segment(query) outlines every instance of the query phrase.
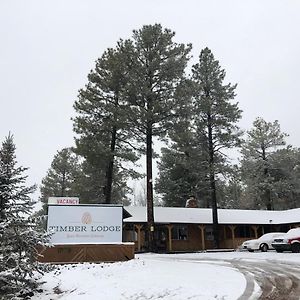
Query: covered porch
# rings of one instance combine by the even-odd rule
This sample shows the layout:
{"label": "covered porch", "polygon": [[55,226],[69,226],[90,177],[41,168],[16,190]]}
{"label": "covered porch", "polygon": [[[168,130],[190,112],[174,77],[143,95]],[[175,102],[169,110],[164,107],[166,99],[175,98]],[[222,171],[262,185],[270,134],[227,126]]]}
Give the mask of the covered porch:
{"label": "covered porch", "polygon": [[[155,251],[160,252],[183,252],[202,251],[214,248],[213,241],[213,233],[211,209],[199,208],[154,207],[154,221],[155,219],[154,233]],[[218,209],[219,230],[218,230],[220,246],[221,249],[236,249],[246,240],[257,238],[266,233],[273,232],[286,232],[291,228],[299,226],[300,214],[300,209],[281,211],[246,210],[230,209]],[[146,207],[126,207],[126,209],[133,216],[124,220],[123,237],[124,242],[131,241],[135,243],[135,252],[141,252],[147,250],[147,242],[145,238],[147,225]]]}
{"label": "covered porch", "polygon": [[[201,251],[213,249],[213,244],[212,225],[208,224],[178,224],[156,224],[154,232],[155,244],[155,252],[178,252]],[[225,249],[236,249],[245,241],[251,239],[255,239],[266,233],[273,231],[283,231],[285,232],[291,228],[291,225],[273,227],[269,225],[219,224],[219,234],[220,248]],[[143,252],[146,248],[145,232],[146,224],[140,223],[138,224],[126,224],[124,227],[124,241],[133,242],[135,243],[135,252]]]}

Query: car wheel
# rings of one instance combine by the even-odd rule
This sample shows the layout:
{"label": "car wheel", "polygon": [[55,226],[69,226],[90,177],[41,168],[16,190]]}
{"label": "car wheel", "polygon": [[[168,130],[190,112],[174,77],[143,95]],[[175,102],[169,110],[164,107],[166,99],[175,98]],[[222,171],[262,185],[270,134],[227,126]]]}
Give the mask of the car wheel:
{"label": "car wheel", "polygon": [[254,250],[250,249],[247,250],[250,252],[254,252]]}
{"label": "car wheel", "polygon": [[260,246],[260,250],[263,252],[267,252],[268,250],[268,245],[267,244],[263,244]]}
{"label": "car wheel", "polygon": [[295,253],[299,253],[300,251],[300,244],[299,243],[295,243],[291,245],[292,252]]}
{"label": "car wheel", "polygon": [[276,249],[275,249],[277,253],[282,253],[283,251],[284,250]]}

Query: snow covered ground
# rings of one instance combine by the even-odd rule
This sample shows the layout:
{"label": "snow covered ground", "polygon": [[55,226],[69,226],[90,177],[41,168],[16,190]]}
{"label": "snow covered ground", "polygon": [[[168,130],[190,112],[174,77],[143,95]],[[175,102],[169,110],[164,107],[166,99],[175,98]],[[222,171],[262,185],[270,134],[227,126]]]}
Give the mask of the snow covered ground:
{"label": "snow covered ground", "polygon": [[[93,299],[114,300],[154,300],[158,299],[171,300],[178,300],[193,299],[197,300],[222,299],[238,299],[245,292],[247,281],[245,275],[231,262],[239,262],[239,264],[254,262],[259,264],[267,261],[273,263],[286,263],[300,265],[300,254],[286,253],[279,254],[275,252],[261,253],[235,252],[218,252],[216,253],[169,254],[138,254],[134,260],[125,262],[92,264],[82,264],[58,266],[56,270],[44,275],[40,280],[46,282],[42,285],[43,293],[35,295],[32,299],[54,300],[59,299],[74,300],[78,299],[85,300]],[[261,293],[259,285],[255,283],[251,293],[251,299],[257,299]]]}

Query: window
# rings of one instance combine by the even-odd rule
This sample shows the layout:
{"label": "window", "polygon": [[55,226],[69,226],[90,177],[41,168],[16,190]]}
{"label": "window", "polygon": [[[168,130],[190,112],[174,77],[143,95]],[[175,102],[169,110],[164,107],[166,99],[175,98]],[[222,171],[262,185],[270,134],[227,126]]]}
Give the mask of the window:
{"label": "window", "polygon": [[240,225],[236,227],[235,232],[235,237],[240,238],[247,238],[254,237],[254,234],[250,234],[252,233],[250,229],[250,226],[246,225]]}
{"label": "window", "polygon": [[187,225],[174,225],[172,229],[172,239],[175,240],[187,240],[187,234],[188,230],[187,229]]}
{"label": "window", "polygon": [[135,241],[137,241],[137,232],[136,232],[133,224],[126,224],[125,228],[123,230],[123,239],[125,242],[130,241],[130,242]]}
{"label": "window", "polygon": [[206,226],[205,229],[205,238],[207,241],[211,241],[214,240],[213,233],[213,227],[211,226]]}

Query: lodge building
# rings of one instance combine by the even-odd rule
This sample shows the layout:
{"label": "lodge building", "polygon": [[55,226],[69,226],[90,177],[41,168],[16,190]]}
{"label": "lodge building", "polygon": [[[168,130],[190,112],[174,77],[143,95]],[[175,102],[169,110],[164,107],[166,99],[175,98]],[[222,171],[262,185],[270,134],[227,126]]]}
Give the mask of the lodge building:
{"label": "lodge building", "polygon": [[[155,229],[154,234],[156,251],[163,252],[199,251],[213,248],[212,235],[212,210],[204,208],[157,207],[154,207],[154,215]],[[219,236],[220,248],[225,249],[236,249],[246,240],[257,238],[265,233],[277,231],[286,232],[291,228],[300,226],[300,208],[281,211],[249,210],[229,209],[218,209]],[[131,217],[124,219],[123,232],[123,240],[135,242],[135,252],[142,252],[145,248],[145,230],[147,223],[146,207],[137,207],[129,206],[124,209],[130,213]]]}

